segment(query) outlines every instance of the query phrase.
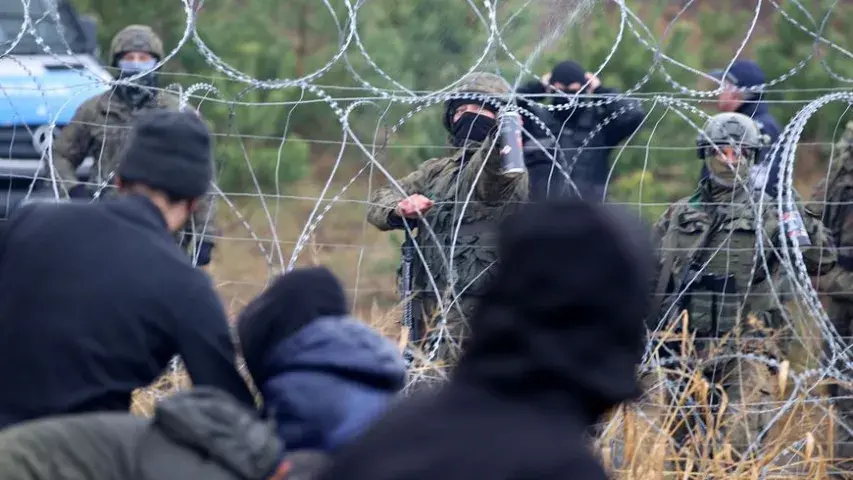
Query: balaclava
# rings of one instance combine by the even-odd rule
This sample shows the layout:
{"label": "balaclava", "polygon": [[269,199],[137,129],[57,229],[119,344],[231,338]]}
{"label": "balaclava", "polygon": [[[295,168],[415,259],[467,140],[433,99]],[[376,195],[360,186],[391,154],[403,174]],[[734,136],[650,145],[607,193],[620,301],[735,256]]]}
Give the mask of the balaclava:
{"label": "balaclava", "polygon": [[[585,69],[579,64],[573,61],[565,61],[558,64],[552,69],[551,78],[552,83],[558,82],[566,86],[576,83],[583,85],[587,82]],[[575,93],[571,91],[565,90],[568,92]]]}
{"label": "balaclava", "polygon": [[[587,83],[586,75],[586,71],[579,63],[572,61],[563,61],[558,64],[551,70],[551,83],[559,82],[567,87],[574,83],[578,83],[582,86]],[[583,115],[585,109],[569,109],[556,112],[554,115],[563,126],[569,128],[578,123]],[[552,97],[552,104],[556,106],[565,105],[571,102],[571,98],[561,96]],[[561,91],[570,97],[578,92],[565,88]]]}
{"label": "balaclava", "polygon": [[[497,128],[497,120],[474,112],[464,112],[456,122],[452,121],[456,111],[461,105],[472,104],[496,114],[496,106],[481,99],[452,99],[446,102],[445,108],[444,125],[450,136],[451,145],[461,148],[471,142],[480,143],[485,142],[490,133]],[[463,78],[455,92],[465,92],[489,95],[494,100],[494,96],[507,95],[510,91],[509,86],[504,79],[494,74],[482,72],[475,72]]]}
{"label": "balaclava", "polygon": [[[481,143],[485,141],[490,133],[497,127],[497,120],[488,116],[480,114],[476,112],[463,112],[457,121],[453,122],[451,128],[451,142],[453,146],[461,148],[469,142]],[[489,108],[483,105],[478,105],[479,107],[494,113],[493,108]],[[454,110],[463,105],[465,103],[460,103],[455,106]]]}

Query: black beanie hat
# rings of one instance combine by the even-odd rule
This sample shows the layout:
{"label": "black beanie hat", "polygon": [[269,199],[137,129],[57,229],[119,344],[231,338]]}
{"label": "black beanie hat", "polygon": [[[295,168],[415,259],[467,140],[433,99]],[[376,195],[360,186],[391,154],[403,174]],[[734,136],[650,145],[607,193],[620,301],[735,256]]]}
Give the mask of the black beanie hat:
{"label": "black beanie hat", "polygon": [[279,276],[240,313],[237,328],[242,352],[251,375],[256,383],[264,383],[266,375],[263,369],[263,364],[271,350],[283,341],[313,321],[323,317],[342,318],[349,313],[346,295],[341,284],[332,272],[323,267],[315,267],[294,270]]}
{"label": "black beanie hat", "polygon": [[[616,310],[626,306],[629,312],[638,312],[647,300],[644,290],[651,276],[652,249],[646,227],[640,220],[618,207],[573,199],[551,201],[529,206],[517,214],[507,217],[501,224],[498,256],[501,260],[497,272],[496,286],[513,293],[511,303],[526,312],[543,314],[598,302],[600,306]],[[620,298],[619,305],[613,305],[613,300]],[[641,321],[635,328],[643,328]]]}
{"label": "black beanie hat", "polygon": [[585,77],[586,73],[585,69],[580,65],[573,61],[564,61],[553,67],[550,79],[551,83],[558,82],[566,86],[576,82],[580,83],[582,86],[587,81]]}
{"label": "black beanie hat", "polygon": [[552,405],[581,405],[591,420],[613,406],[640,394],[635,369],[642,357],[646,340],[644,320],[648,313],[655,257],[647,227],[634,215],[611,205],[590,203],[579,200],[555,200],[532,204],[506,218],[499,228],[497,274],[470,321],[471,337],[456,371],[458,379],[485,386],[495,393]]}
{"label": "black beanie hat", "polygon": [[212,141],[210,131],[203,121],[194,112],[182,111],[152,110],[140,114],[133,126],[124,156],[117,169],[116,175],[124,181],[145,185],[153,189],[160,190],[179,198],[197,198],[206,194],[213,177],[212,150]]}

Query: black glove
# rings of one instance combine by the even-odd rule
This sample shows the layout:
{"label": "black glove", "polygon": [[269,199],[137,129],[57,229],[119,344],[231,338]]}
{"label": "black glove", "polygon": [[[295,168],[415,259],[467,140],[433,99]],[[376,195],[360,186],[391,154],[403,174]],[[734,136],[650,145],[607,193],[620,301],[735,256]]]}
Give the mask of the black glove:
{"label": "black glove", "polygon": [[84,199],[91,200],[94,198],[92,193],[85,184],[79,184],[69,189],[68,194],[70,198],[75,199]]}
{"label": "black glove", "polygon": [[211,260],[212,251],[214,247],[214,243],[209,241],[202,241],[197,244],[196,255],[197,261],[196,266],[205,266],[209,264]]}

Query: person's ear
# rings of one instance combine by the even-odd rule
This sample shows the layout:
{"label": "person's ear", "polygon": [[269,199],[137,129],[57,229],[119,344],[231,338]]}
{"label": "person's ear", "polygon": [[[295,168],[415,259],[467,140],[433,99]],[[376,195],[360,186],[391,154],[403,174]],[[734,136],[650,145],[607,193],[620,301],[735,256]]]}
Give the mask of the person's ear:
{"label": "person's ear", "polygon": [[189,213],[193,213],[194,212],[198,209],[200,201],[200,198],[196,198],[189,201],[188,202],[188,209]]}
{"label": "person's ear", "polygon": [[116,176],[115,180],[115,184],[117,189],[122,192],[125,191],[125,187],[126,187],[125,183],[121,177]]}

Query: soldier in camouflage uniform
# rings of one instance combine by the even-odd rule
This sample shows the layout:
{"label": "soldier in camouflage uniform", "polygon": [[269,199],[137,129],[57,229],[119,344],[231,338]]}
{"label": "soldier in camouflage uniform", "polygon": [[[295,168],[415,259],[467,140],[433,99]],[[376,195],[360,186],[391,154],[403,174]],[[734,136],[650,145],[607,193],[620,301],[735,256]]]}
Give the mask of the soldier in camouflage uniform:
{"label": "soldier in camouflage uniform", "polygon": [[[80,106],[69,124],[62,132],[53,147],[52,176],[60,182],[64,190],[73,198],[93,198],[95,191],[108,195],[114,194],[116,189],[109,187],[101,189],[112,182],[113,173],[122,156],[130,126],[141,112],[153,109],[179,110],[179,98],[173,94],[156,90],[157,75],[153,71],[128,85],[118,85],[112,90],[89,99]],[[129,78],[142,72],[151,71],[164,54],[162,41],[149,26],[131,25],[118,32],[112,40],[109,55],[110,66],[119,69],[118,79]],[[198,265],[209,263],[216,233],[213,223],[214,214],[212,198],[204,198],[189,225],[179,236],[178,241],[188,248],[194,238]],[[79,183],[75,171],[89,155],[96,160],[87,184]]]}
{"label": "soldier in camouflage uniform", "polygon": [[[710,118],[699,138],[699,153],[711,175],[702,179],[696,194],[672,204],[655,225],[654,234],[661,258],[655,278],[656,305],[649,323],[650,330],[669,330],[668,322],[687,310],[689,333],[697,336],[690,352],[678,352],[679,344],[671,347],[697,366],[711,384],[719,384],[729,400],[720,431],[736,452],[744,453],[772,418],[773,412],[768,407],[775,389],[774,372],[766,364],[742,358],[725,358],[726,354],[751,353],[779,359],[785,354],[786,323],[783,318],[783,297],[791,291],[785,273],[778,265],[779,229],[782,221],[792,222],[788,236],[797,235],[808,272],[815,276],[834,268],[835,256],[827,232],[816,216],[782,217],[766,193],[760,219],[748,177],[762,144],[757,126],[750,118],[738,113],[723,113]],[[674,433],[677,445],[685,441],[691,417]],[[761,231],[767,267],[756,252],[759,227]],[[650,375],[643,379],[646,389],[657,379]]]}
{"label": "soldier in camouflage uniform", "polygon": [[[846,345],[850,345],[853,334],[853,273],[853,122],[849,122],[841,139],[836,145],[835,150],[839,155],[831,160],[829,174],[815,188],[806,210],[820,218],[830,231],[838,253],[838,268],[819,280],[818,289],[829,297],[827,313]],[[830,393],[834,397],[840,397],[837,401],[839,420],[835,435],[836,444],[834,456],[840,460],[839,465],[844,471],[853,472],[853,438],[843,424],[853,429],[853,389],[833,386]],[[835,365],[843,372],[847,369],[842,365]]]}
{"label": "soldier in camouflage uniform", "polygon": [[[451,99],[446,104],[444,124],[451,137],[451,144],[460,149],[452,156],[427,160],[414,172],[396,181],[400,188],[392,184],[375,190],[368,213],[368,221],[384,232],[393,229],[417,228],[416,242],[417,250],[413,267],[414,300],[413,307],[417,321],[441,318],[444,305],[451,342],[445,341],[440,344],[439,356],[452,364],[467,330],[466,322],[492,274],[497,257],[495,231],[495,223],[528,199],[528,172],[511,174],[503,172],[497,130],[497,108],[481,99]],[[458,90],[494,96],[506,95],[511,91],[506,82],[495,74],[473,73],[463,80]]]}

